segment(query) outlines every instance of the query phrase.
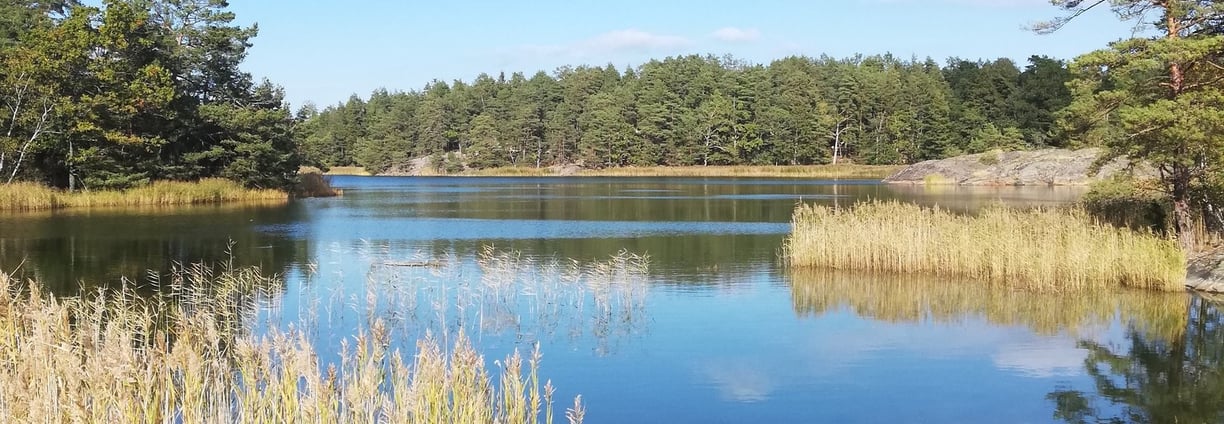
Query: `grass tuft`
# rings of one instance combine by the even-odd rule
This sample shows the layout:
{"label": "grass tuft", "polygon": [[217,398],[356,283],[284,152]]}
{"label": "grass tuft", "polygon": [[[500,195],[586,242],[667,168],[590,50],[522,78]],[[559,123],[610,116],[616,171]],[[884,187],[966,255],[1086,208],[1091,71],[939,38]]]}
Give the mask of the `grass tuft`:
{"label": "grass tuft", "polygon": [[159,181],[143,186],[121,191],[98,191],[70,193],[33,183],[14,183],[0,186],[0,210],[23,211],[97,207],[130,206],[161,206],[222,203],[244,201],[288,200],[288,194],[282,191],[266,189],[249,189],[227,179],[210,178],[193,182]]}
{"label": "grass tuft", "polygon": [[793,233],[784,246],[786,255],[793,266],[847,270],[932,274],[1004,282],[1023,289],[1056,291],[1127,287],[1171,291],[1184,289],[1186,262],[1185,254],[1173,240],[1097,222],[1080,209],[1033,210],[1025,211],[996,207],[987,208],[976,216],[966,216],[894,201],[871,201],[845,209],[800,204],[793,216]]}

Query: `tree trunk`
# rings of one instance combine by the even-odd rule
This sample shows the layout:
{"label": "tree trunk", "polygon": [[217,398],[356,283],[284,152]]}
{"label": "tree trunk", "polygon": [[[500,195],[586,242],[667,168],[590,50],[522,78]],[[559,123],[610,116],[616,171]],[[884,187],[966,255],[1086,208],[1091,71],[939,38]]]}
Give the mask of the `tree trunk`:
{"label": "tree trunk", "polygon": [[1173,218],[1179,244],[1187,252],[1192,251],[1196,245],[1195,228],[1190,199],[1190,193],[1191,175],[1190,170],[1183,166],[1177,166],[1172,169],[1167,178],[1172,187]]}

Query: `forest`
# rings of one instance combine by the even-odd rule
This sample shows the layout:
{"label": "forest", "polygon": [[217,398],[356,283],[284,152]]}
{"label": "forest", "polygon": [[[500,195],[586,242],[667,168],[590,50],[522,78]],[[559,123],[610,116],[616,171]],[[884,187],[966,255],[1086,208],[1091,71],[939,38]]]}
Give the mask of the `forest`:
{"label": "forest", "polygon": [[106,0],[97,8],[72,0],[41,1],[0,0],[0,131],[0,182],[33,181],[71,189],[123,189],[156,180],[195,180],[208,177],[224,177],[254,188],[285,188],[298,172],[297,143],[292,133],[294,123],[281,88],[268,81],[257,82],[240,68],[258,28],[234,25],[235,17],[224,0]]}
{"label": "forest", "polygon": [[305,161],[325,167],[358,165],[374,172],[402,169],[410,159],[431,156],[439,171],[510,166],[533,167],[576,163],[590,168],[660,165],[790,165],[835,163],[900,164],[990,150],[1064,146],[1068,141],[1056,125],[1058,111],[1071,103],[1070,72],[1065,61],[1033,55],[1022,68],[1008,58],[985,61],[950,58],[942,65],[929,58],[902,60],[891,55],[859,56],[844,59],[789,57],[762,66],[727,57],[689,55],[656,60],[621,71],[615,67],[563,67],[551,73],[480,75],[473,81],[431,82],[420,90],[404,92],[382,90],[319,110],[310,104],[297,112],[297,133]]}

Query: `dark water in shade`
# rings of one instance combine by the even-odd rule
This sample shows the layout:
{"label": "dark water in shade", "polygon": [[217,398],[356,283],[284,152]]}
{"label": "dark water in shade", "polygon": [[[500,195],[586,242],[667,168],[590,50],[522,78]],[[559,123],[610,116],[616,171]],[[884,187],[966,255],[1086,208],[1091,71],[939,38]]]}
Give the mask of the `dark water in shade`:
{"label": "dark water in shade", "polygon": [[[579,392],[588,406],[587,422],[1092,422],[1104,421],[1222,422],[1224,409],[1224,336],[1219,309],[1209,300],[1188,295],[1122,292],[1071,296],[995,290],[975,282],[788,271],[777,259],[797,202],[847,205],[866,199],[897,199],[969,212],[995,202],[1026,206],[1058,205],[1077,198],[1078,189],[892,187],[869,181],[824,181],[785,179],[520,178],[418,178],[336,177],[332,183],[345,189],[343,198],[306,200],[279,206],[245,206],[0,215],[0,269],[42,279],[62,294],[87,286],[117,284],[122,276],[142,283],[148,271],[164,274],[172,263],[231,261],[236,265],[256,265],[285,276],[254,329],[304,321],[321,352],[337,351],[372,312],[389,320],[397,340],[407,346],[423,332],[466,330],[489,361],[540,342],[544,357],[542,376],[554,380],[560,410]],[[604,276],[597,265],[622,251],[650,255],[648,273]]]}

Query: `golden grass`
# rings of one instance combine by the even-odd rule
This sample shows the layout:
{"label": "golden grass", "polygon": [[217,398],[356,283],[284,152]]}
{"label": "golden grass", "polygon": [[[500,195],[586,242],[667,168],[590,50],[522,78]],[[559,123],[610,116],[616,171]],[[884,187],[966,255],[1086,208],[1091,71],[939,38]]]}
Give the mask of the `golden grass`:
{"label": "golden grass", "polygon": [[790,177],[832,179],[882,179],[893,174],[903,167],[897,166],[885,166],[841,164],[839,165],[778,166],[709,166],[657,167],[624,167],[580,171],[580,175],[599,176],[656,176],[697,177]]}
{"label": "golden grass", "polygon": [[1189,317],[1187,308],[1189,297],[1183,293],[1169,293],[1140,290],[1100,290],[1084,292],[1069,296],[1064,293],[1012,290],[989,282],[908,274],[867,274],[832,270],[794,269],[790,274],[792,298],[796,313],[803,315],[819,315],[848,309],[860,316],[891,322],[916,322],[930,320],[947,323],[958,323],[970,319],[979,318],[993,324],[1007,326],[1025,326],[1040,334],[1079,333],[1083,331],[1094,331],[1119,319],[1149,336],[1168,341],[1180,338],[1186,327]]}
{"label": "golden grass", "polygon": [[783,247],[792,266],[852,270],[961,276],[977,280],[1006,282],[1015,287],[1033,290],[1072,290],[1127,287],[1172,291],[1185,289],[1186,256],[1173,240],[1099,223],[1079,209],[1038,210],[1024,211],[995,207],[987,208],[976,216],[965,216],[905,203],[871,201],[844,210],[821,206],[800,205],[793,214],[792,233]]}
{"label": "golden grass", "polygon": [[0,210],[20,211],[117,206],[160,206],[219,203],[242,201],[287,201],[288,193],[277,190],[248,189],[227,179],[211,178],[192,182],[160,181],[143,186],[121,191],[97,191],[69,193],[33,183],[16,183],[0,186]]}
{"label": "golden grass", "polygon": [[[225,271],[215,276],[203,266],[173,276],[170,296],[138,297],[130,289],[100,290],[81,297],[59,299],[46,295],[36,284],[26,288],[0,273],[0,422],[115,422],[264,423],[385,423],[524,423],[553,422],[551,382],[541,383],[537,373],[540,357],[538,349],[526,360],[516,352],[501,362],[500,378],[494,378],[461,332],[452,349],[447,349],[430,336],[419,341],[416,352],[407,356],[389,350],[389,332],[382,320],[375,320],[343,349],[341,363],[324,367],[302,330],[274,331],[262,337],[251,336],[243,323],[255,307],[250,294],[269,282],[253,270]],[[584,406],[575,398],[575,406],[566,413],[571,422],[581,422]]]}
{"label": "golden grass", "polygon": [[501,176],[506,177],[525,176],[540,177],[561,175],[550,168],[544,167],[540,168],[530,167],[497,167],[499,168],[476,169],[468,170],[458,174],[452,175],[465,176]]}
{"label": "golden grass", "polygon": [[[847,179],[882,179],[900,170],[901,166],[885,166],[843,164],[837,165],[781,166],[665,166],[643,167],[621,167],[597,169],[580,169],[573,175],[595,177],[769,177],[792,178]],[[503,167],[467,171],[456,175],[477,176],[564,176],[569,174],[559,171],[564,168]]]}
{"label": "golden grass", "polygon": [[373,175],[363,167],[357,166],[337,166],[335,167],[330,167],[326,174],[327,175],[340,175],[363,176]]}

